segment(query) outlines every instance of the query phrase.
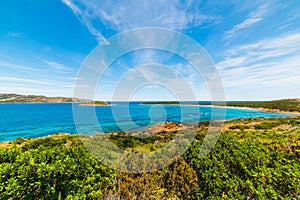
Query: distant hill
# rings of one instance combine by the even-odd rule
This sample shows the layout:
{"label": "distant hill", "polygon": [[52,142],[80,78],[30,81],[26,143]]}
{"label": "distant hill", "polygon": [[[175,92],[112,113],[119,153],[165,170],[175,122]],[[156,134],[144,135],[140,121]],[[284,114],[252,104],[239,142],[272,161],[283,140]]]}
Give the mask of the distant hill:
{"label": "distant hill", "polygon": [[300,99],[298,98],[296,99],[287,99],[277,100],[258,102],[228,102],[227,105],[230,106],[245,107],[258,108],[262,108],[279,110],[283,111],[300,112]]}
{"label": "distant hill", "polygon": [[28,95],[10,94],[0,94],[0,103],[59,103],[78,102],[82,102],[87,103],[92,101],[89,100],[79,99],[75,98],[65,97],[48,97],[40,95]]}

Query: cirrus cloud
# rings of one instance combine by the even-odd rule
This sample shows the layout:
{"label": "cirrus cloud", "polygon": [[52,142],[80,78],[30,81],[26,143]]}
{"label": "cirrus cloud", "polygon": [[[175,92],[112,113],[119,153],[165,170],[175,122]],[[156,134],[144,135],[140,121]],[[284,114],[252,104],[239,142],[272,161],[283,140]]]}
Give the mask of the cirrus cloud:
{"label": "cirrus cloud", "polygon": [[205,22],[215,21],[216,17],[204,15],[200,10],[200,1],[181,1],[175,0],[171,1],[167,0],[155,0],[125,1],[104,1],[92,0],[88,1],[82,0],[62,0],[62,2],[70,8],[73,12],[97,39],[100,42],[104,41],[108,35],[102,34],[109,30],[119,32],[136,28],[151,27],[156,27],[167,28],[179,31],[198,26]]}

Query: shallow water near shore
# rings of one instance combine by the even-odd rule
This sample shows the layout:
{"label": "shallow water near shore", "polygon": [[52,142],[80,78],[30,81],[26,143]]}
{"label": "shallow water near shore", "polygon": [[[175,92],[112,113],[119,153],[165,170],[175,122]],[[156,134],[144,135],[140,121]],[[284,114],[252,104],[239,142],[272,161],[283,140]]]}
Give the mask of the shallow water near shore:
{"label": "shallow water near shore", "polygon": [[[141,105],[141,102],[129,102],[129,114],[126,103],[118,103],[114,106],[82,107],[75,103],[74,108],[80,108],[80,111],[85,118],[77,131],[73,116],[71,103],[50,103],[20,104],[0,104],[0,141],[8,141],[13,140],[19,137],[29,138],[33,138],[45,136],[52,134],[64,132],[74,134],[79,133],[92,134],[101,130],[103,132],[126,131],[131,131],[143,127],[165,122],[187,122],[210,121],[213,108],[208,106],[191,106],[169,105]],[[280,117],[293,116],[290,114],[267,112],[252,109],[226,108],[217,108],[215,118],[218,119],[218,111],[222,113],[226,111],[225,119],[260,117]],[[89,123],[89,113],[90,109],[95,109],[99,124]],[[221,120],[223,116],[219,116]]]}

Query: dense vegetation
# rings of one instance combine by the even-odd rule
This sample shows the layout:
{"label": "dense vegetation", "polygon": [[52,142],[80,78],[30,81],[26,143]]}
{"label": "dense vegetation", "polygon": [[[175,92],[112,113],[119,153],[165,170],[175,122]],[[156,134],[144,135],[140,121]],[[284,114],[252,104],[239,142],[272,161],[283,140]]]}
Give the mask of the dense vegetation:
{"label": "dense vegetation", "polygon": [[[0,199],[112,199],[253,199],[298,199],[300,194],[300,117],[293,118],[271,119],[258,118],[254,119],[237,119],[225,123],[223,132],[214,149],[206,157],[200,158],[199,152],[207,127],[207,123],[200,123],[197,135],[191,146],[183,156],[178,158],[171,165],[160,170],[142,174],[134,173],[117,172],[104,166],[87,152],[76,135],[63,135],[37,139],[24,139],[20,138],[0,148]],[[112,134],[106,136],[123,149],[138,151],[152,151],[169,142],[175,136],[175,132],[167,133],[162,131],[147,138],[134,137],[124,133]]]}
{"label": "dense vegetation", "polygon": [[284,111],[293,111],[300,112],[300,99],[284,99],[282,100],[278,100],[259,102],[228,102],[227,105],[230,106],[246,107],[257,108],[276,109]]}

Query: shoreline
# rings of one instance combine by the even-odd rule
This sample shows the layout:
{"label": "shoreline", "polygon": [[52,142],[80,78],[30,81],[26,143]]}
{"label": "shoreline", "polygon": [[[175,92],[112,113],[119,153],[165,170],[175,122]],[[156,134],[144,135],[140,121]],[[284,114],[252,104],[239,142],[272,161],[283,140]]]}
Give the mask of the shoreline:
{"label": "shoreline", "polygon": [[294,111],[288,111],[276,109],[265,108],[261,107],[255,108],[251,107],[235,106],[226,106],[210,105],[199,105],[202,106],[216,107],[233,108],[244,109],[257,110],[267,112],[279,113],[288,114],[293,114],[300,115],[300,112]]}
{"label": "shoreline", "polygon": [[213,107],[230,108],[242,109],[251,110],[255,110],[267,112],[279,113],[288,114],[293,114],[300,115],[300,112],[294,111],[288,111],[276,109],[265,108],[261,107],[256,108],[243,106],[238,106],[218,105],[214,105],[196,104],[138,104],[141,105],[164,105],[181,106],[196,106],[200,107],[202,106],[209,107]]}
{"label": "shoreline", "polygon": [[[300,112],[294,111],[287,111],[276,109],[265,108],[261,107],[257,108],[245,107],[238,107],[240,108],[250,109],[263,111],[268,112],[280,113],[289,114],[293,114],[300,115]],[[233,108],[238,108],[234,106],[233,106],[227,106]]]}

